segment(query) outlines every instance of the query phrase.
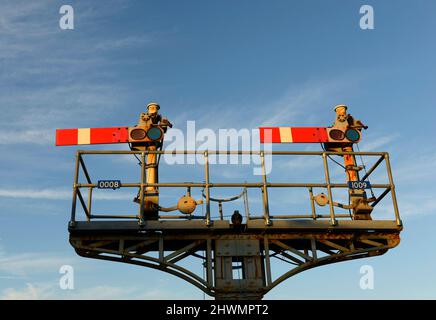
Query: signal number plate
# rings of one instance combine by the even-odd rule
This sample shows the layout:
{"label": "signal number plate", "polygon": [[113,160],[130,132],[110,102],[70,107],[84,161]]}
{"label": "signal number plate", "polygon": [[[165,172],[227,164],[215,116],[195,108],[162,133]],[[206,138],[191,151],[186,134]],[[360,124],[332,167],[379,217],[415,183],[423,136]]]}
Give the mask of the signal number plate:
{"label": "signal number plate", "polygon": [[349,181],[348,184],[349,188],[354,190],[355,189],[370,189],[371,187],[370,182],[368,181]]}
{"label": "signal number plate", "polygon": [[97,185],[98,189],[114,189],[112,190],[119,189],[121,186],[121,181],[119,180],[99,180]]}

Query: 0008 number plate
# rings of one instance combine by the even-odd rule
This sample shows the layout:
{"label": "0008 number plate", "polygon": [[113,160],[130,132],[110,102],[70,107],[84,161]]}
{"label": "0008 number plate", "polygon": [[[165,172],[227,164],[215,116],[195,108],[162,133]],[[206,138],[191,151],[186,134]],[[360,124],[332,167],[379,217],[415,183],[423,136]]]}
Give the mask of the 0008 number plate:
{"label": "0008 number plate", "polygon": [[121,183],[120,180],[99,180],[97,184],[98,189],[118,189],[121,187]]}

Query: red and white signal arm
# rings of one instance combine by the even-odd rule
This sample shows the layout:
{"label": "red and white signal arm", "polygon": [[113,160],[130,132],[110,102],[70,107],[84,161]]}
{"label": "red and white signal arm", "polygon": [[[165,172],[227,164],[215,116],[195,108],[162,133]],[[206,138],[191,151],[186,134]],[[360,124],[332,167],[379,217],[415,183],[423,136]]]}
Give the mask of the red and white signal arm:
{"label": "red and white signal arm", "polygon": [[359,141],[361,137],[360,133],[357,129],[349,128],[344,131],[340,129],[332,127],[260,127],[260,142],[263,143],[349,143],[355,143]]}
{"label": "red and white signal arm", "polygon": [[84,145],[101,144],[130,143],[151,142],[162,141],[164,134],[163,129],[159,126],[152,126],[150,127],[140,126],[134,127],[122,127],[100,128],[86,128],[64,129],[56,129],[56,146]]}

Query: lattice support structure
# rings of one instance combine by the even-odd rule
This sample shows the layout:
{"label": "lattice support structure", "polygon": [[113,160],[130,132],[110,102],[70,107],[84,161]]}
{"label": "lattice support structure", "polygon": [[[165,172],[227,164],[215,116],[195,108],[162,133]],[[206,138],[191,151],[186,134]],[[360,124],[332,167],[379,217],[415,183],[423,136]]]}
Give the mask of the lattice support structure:
{"label": "lattice support structure", "polygon": [[[243,225],[242,231],[237,230],[230,224],[223,223],[208,227],[192,221],[190,228],[177,229],[181,222],[166,221],[165,223],[150,220],[145,227],[139,228],[137,224],[115,222],[109,227],[110,222],[91,222],[77,223],[70,231],[70,242],[80,256],[84,257],[114,261],[144,266],[160,270],[182,278],[217,299],[260,299],[270,290],[285,280],[303,271],[322,265],[383,254],[400,243],[399,228],[395,224],[383,223],[379,221],[357,221],[359,229],[350,230],[351,224],[339,225],[339,229],[335,231],[323,230],[323,225],[315,221],[304,229],[288,229],[278,221],[274,222],[279,228],[260,226],[254,223]],[[180,265],[188,257],[200,258],[205,268],[204,277]],[[290,270],[274,277],[271,271],[271,264],[277,260],[289,264]]]}

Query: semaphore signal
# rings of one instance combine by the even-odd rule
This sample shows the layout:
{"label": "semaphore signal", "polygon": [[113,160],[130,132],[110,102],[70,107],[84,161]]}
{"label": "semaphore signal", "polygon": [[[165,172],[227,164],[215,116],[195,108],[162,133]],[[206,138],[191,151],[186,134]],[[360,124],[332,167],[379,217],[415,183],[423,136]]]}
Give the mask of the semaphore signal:
{"label": "semaphore signal", "polygon": [[[300,127],[288,126],[259,128],[261,143],[318,143],[323,151],[265,151],[189,150],[163,151],[163,143],[167,129],[173,125],[158,113],[160,106],[155,102],[147,104],[147,112],[141,113],[137,125],[129,127],[58,129],[56,133],[56,146],[124,143],[129,145],[130,150],[121,151],[99,150],[77,150],[71,217],[68,227],[71,244],[79,255],[90,258],[134,264],[157,269],[182,278],[217,299],[260,299],[271,289],[295,274],[322,265],[383,254],[399,244],[402,227],[388,154],[384,152],[356,152],[352,149],[362,138],[362,130],[367,127],[347,113],[347,105],[335,106],[336,119],[332,127]],[[292,172],[283,170],[280,176],[290,179],[286,182],[269,181],[266,163],[276,156],[295,156],[316,157],[322,161],[324,183],[293,182]],[[254,155],[260,158],[261,180],[257,182],[232,182],[212,181],[210,156]],[[84,160],[90,156],[120,155],[135,155],[140,161],[139,181],[123,181],[111,178],[94,182]],[[164,154],[190,154],[203,157],[202,168],[205,178],[196,182],[188,175],[183,181],[159,182],[158,169],[165,169],[159,159]],[[114,193],[121,188],[138,190],[134,200],[138,205],[138,212],[129,214],[95,213],[92,204],[95,190],[112,189]],[[287,190],[291,194],[295,189],[306,190],[309,212],[296,212],[294,206],[288,206],[286,212],[277,212],[274,206],[281,203],[281,199],[275,200],[270,197],[269,190],[278,188]],[[389,194],[392,196],[393,219],[377,218],[377,205]],[[165,207],[159,203],[160,192],[165,189],[184,190],[181,197],[172,199],[175,206]],[[197,274],[179,264],[188,257],[199,259],[204,268],[204,274]],[[386,163],[387,183],[371,183],[369,179],[381,163]],[[343,168],[346,183],[332,182],[329,161]],[[283,274],[274,274],[271,266],[275,258],[278,262],[287,262],[290,269]],[[241,193],[224,199],[213,194],[224,189],[241,188]],[[370,168],[356,162],[356,156],[376,159]],[[342,190],[349,200],[345,203],[336,201],[333,190]],[[257,190],[257,202],[261,203],[260,209],[250,208],[250,201]],[[78,204],[83,210],[85,219],[77,219]],[[236,201],[241,199],[244,207],[240,214]],[[335,160],[333,156],[343,157],[343,165]],[[196,190],[202,199],[194,199],[193,195]],[[81,192],[87,188],[87,196]],[[322,212],[324,206],[329,212]],[[108,174],[117,174],[115,170]]]}

